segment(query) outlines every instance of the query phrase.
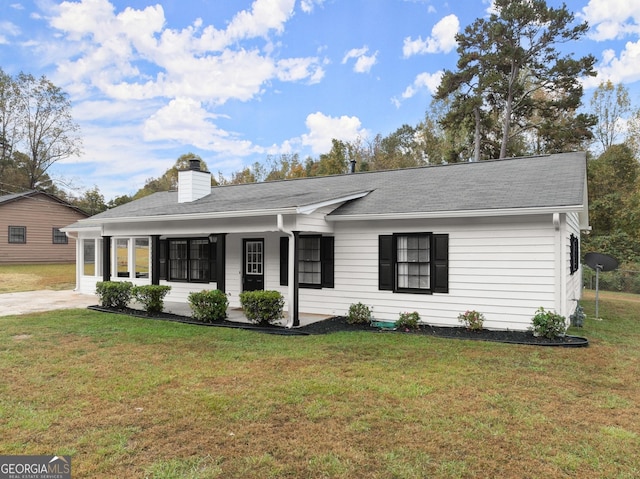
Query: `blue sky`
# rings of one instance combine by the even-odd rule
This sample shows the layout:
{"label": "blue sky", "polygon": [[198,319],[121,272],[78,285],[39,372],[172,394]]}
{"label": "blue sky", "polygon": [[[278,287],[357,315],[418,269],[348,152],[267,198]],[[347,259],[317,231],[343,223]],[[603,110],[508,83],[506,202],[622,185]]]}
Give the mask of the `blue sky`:
{"label": "blue sky", "polygon": [[[329,150],[332,138],[369,141],[377,134],[388,135],[404,124],[416,125],[422,118],[444,69],[454,69],[457,59],[455,34],[478,18],[489,14],[489,0],[233,0],[79,0],[60,2],[45,0],[0,0],[0,67],[11,76],[23,71],[37,76],[44,75],[68,93],[73,105],[73,117],[82,129],[83,155],[58,162],[49,173],[61,184],[83,189],[97,185],[107,200],[121,194],[134,194],[148,178],[160,176],[183,153],[193,152],[203,157],[212,172],[228,176],[246,166],[286,152],[315,157]],[[567,7],[581,20],[588,20],[591,29],[585,40],[562,48],[577,55],[592,54],[597,58],[598,77],[585,82],[587,104],[596,85],[603,80],[626,84],[636,107],[640,105],[640,0],[567,0]],[[560,6],[560,1],[546,0],[549,6]]]}

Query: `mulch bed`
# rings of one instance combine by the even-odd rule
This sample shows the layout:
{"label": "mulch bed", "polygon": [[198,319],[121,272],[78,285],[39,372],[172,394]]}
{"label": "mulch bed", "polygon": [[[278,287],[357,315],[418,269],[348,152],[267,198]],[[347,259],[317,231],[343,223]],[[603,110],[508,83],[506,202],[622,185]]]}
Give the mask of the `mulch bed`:
{"label": "mulch bed", "polygon": [[442,327],[423,325],[416,330],[382,330],[367,324],[349,324],[344,317],[338,316],[297,328],[289,328],[273,325],[258,325],[222,320],[211,323],[205,323],[188,317],[165,313],[150,315],[143,311],[132,309],[119,310],[97,306],[89,306],[89,309],[98,311],[122,314],[155,320],[166,320],[202,326],[223,327],[251,330],[264,333],[284,335],[300,335],[327,334],[339,332],[360,331],[366,331],[379,334],[394,334],[425,335],[445,338],[486,341],[541,346],[570,347],[587,347],[589,343],[587,338],[569,335],[554,338],[536,337],[529,331],[504,331],[486,330],[474,331],[461,327]]}

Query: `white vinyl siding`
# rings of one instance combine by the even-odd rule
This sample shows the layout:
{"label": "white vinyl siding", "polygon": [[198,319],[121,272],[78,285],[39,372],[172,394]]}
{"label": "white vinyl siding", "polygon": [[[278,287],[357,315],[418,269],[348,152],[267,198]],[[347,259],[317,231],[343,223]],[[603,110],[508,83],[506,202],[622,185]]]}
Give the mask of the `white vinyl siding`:
{"label": "white vinyl siding", "polygon": [[[541,306],[547,309],[557,309],[558,304],[568,304],[567,312],[580,291],[580,274],[569,275],[569,237],[572,232],[577,235],[577,215],[561,215],[561,232],[554,229],[552,214],[482,218],[333,222],[325,227],[335,239],[334,260],[335,271],[333,288],[299,288],[299,312],[335,315],[345,315],[352,303],[362,302],[372,307],[375,319],[396,320],[401,312],[417,310],[423,321],[435,325],[459,326],[457,315],[468,309],[476,309],[486,316],[485,327],[493,329],[510,329],[527,330],[534,312]],[[424,295],[378,290],[378,239],[380,235],[387,235],[424,232],[449,235],[449,292]],[[231,307],[240,307],[238,294],[242,291],[243,239],[264,239],[264,289],[281,291],[288,305],[288,287],[280,285],[280,239],[284,234],[276,230],[275,218],[257,218],[254,222],[233,219],[196,225],[187,224],[184,229],[199,235],[209,232],[226,232],[226,254],[225,287]],[[173,287],[166,300],[186,302],[189,292],[216,288],[216,284],[170,283],[160,281]],[[562,264],[562,281],[566,290],[565,299],[558,299],[557,263]],[[564,258],[558,263],[556,239],[560,232],[565,241],[562,246]],[[84,280],[80,287],[90,293],[95,290],[95,281],[102,279],[93,277],[93,286]],[[285,217],[285,229],[289,229],[295,222]],[[305,230],[300,235],[321,234],[317,231]],[[167,224],[166,230],[179,230]]]}
{"label": "white vinyl siding", "polygon": [[[438,325],[459,326],[457,315],[468,309],[476,309],[486,314],[486,328],[526,330],[536,309],[541,306],[551,309],[555,308],[554,243],[554,232],[551,215],[512,218],[441,220],[335,223],[335,288],[331,290],[300,290],[300,309],[304,312],[345,315],[351,303],[362,302],[374,308],[373,314],[376,319],[396,320],[399,314],[409,309],[418,311],[423,321]],[[378,290],[378,235],[392,234],[400,231],[444,233],[449,235],[449,293],[428,295],[405,294]]]}

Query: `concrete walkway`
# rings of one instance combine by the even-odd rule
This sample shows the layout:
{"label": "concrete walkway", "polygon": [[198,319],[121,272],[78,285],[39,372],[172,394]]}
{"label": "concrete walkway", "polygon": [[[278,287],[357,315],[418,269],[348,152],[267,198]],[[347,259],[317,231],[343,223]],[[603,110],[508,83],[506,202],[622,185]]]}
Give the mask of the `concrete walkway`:
{"label": "concrete walkway", "polygon": [[[86,308],[89,306],[98,305],[99,301],[96,295],[83,294],[70,290],[57,291],[47,290],[0,294],[0,316],[18,315],[55,310],[66,309]],[[165,312],[185,316],[191,316],[191,311],[188,303],[165,302]],[[326,319],[332,316],[303,313],[300,313],[299,317],[301,326]],[[228,320],[241,323],[249,323],[249,320],[245,317],[241,308],[228,308]],[[287,318],[286,312],[285,318],[278,323],[286,326]],[[134,308],[139,307],[134,304]]]}
{"label": "concrete walkway", "polygon": [[81,294],[71,290],[54,291],[50,290],[35,291],[0,294],[0,316],[17,315],[54,310],[64,309],[85,308],[89,306],[98,304],[98,298],[94,295]]}

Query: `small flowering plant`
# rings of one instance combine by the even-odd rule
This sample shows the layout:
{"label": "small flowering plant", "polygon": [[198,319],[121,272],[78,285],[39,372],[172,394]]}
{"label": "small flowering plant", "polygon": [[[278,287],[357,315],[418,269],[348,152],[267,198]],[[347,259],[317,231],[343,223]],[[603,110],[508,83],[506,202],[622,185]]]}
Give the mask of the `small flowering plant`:
{"label": "small flowering plant", "polygon": [[467,310],[466,312],[459,314],[458,318],[459,322],[463,323],[467,329],[478,331],[483,329],[483,323],[485,319],[484,315],[478,311],[472,310]]}

